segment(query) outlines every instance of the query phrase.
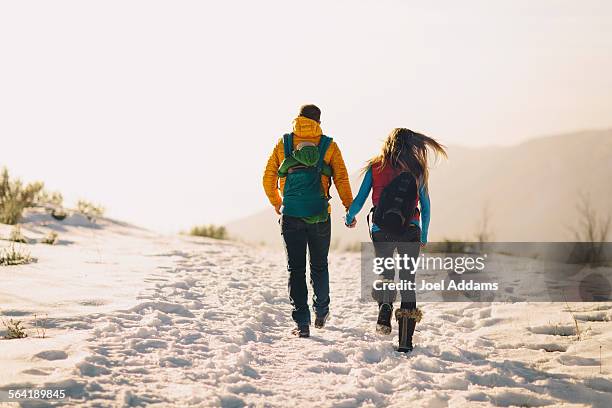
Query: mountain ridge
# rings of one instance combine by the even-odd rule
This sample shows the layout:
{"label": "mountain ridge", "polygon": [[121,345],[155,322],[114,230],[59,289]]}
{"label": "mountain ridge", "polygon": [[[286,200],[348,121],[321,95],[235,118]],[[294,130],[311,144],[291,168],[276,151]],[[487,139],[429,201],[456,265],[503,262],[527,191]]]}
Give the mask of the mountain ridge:
{"label": "mountain ridge", "polygon": [[[576,208],[582,200],[589,200],[594,209],[604,215],[612,209],[612,184],[608,179],[612,172],[612,129],[579,131],[533,138],[512,146],[488,146],[482,147],[448,146],[449,160],[440,161],[431,169],[430,192],[432,204],[432,216],[429,233],[430,241],[447,239],[474,240],[480,232],[485,217],[488,222],[492,241],[565,241],[573,239],[571,229],[577,222],[579,214]],[[229,234],[236,239],[252,243],[277,245],[281,243],[278,217],[271,207],[227,224]],[[332,246],[339,249],[354,247],[356,243],[369,240],[365,216],[371,205],[368,201],[358,217],[358,227],[351,231],[342,225],[343,210],[334,187],[332,191]],[[359,171],[350,175],[353,194],[357,193],[361,180]]]}

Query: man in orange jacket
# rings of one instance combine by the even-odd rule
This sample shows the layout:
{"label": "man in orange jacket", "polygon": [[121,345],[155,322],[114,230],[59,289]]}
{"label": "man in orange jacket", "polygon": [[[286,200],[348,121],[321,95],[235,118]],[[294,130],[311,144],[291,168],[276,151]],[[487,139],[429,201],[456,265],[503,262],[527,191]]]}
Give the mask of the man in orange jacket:
{"label": "man in orange jacket", "polygon": [[[311,318],[307,300],[308,292],[306,281],[306,252],[308,248],[310,259],[310,275],[314,293],[313,298],[313,305],[315,313],[315,328],[323,328],[329,315],[329,287],[328,256],[331,232],[329,196],[330,185],[333,180],[343,205],[348,210],[353,200],[347,169],[337,144],[322,134],[320,123],[321,110],[316,105],[305,105],[300,108],[299,116],[293,121],[293,132],[280,139],[269,157],[263,177],[263,186],[270,202],[281,217],[280,224],[286,252],[289,276],[288,286],[290,299],[293,308],[292,317],[297,326],[291,333],[300,337],[309,337]],[[298,216],[283,206],[283,194],[291,176],[291,169],[287,180],[278,177],[278,170],[285,157],[285,152],[289,154],[302,142],[309,142],[319,146],[321,160],[332,168],[332,177],[321,174],[321,196],[323,200],[323,210],[312,214],[305,213]],[[299,200],[299,192],[291,198]]]}

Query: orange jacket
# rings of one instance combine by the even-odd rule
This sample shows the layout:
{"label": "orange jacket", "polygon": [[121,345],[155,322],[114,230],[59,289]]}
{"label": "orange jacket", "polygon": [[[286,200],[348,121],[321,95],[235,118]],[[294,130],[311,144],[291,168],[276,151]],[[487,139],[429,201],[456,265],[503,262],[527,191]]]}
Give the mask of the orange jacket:
{"label": "orange jacket", "polygon": [[[282,205],[282,200],[281,196],[284,186],[285,179],[281,178],[279,183],[278,170],[284,158],[284,152],[283,139],[281,138],[277,143],[268,160],[263,177],[263,186],[266,194],[270,202],[273,206]],[[332,178],[338,192],[343,205],[348,210],[353,200],[348,174],[346,167],[339,148],[336,143],[332,141],[324,157],[324,161],[330,165],[332,169]],[[305,141],[314,143],[318,145],[322,132],[320,126],[316,121],[300,116],[294,120],[293,125],[294,139],[293,137],[294,148],[298,144]],[[330,177],[322,175],[321,179],[323,190],[328,198],[329,197],[330,181]]]}

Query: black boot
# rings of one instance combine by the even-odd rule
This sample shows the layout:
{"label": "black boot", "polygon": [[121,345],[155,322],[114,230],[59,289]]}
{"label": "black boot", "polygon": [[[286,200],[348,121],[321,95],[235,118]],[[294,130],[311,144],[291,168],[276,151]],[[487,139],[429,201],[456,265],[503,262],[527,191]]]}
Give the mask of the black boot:
{"label": "black boot", "polygon": [[418,309],[414,309],[410,310],[406,309],[398,309],[395,314],[399,327],[399,344],[398,351],[408,353],[413,350],[412,340],[416,325],[416,323],[420,321],[422,317],[422,312]]}
{"label": "black boot", "polygon": [[389,303],[383,303],[379,306],[379,310],[376,329],[376,333],[387,335],[391,333],[391,321],[393,306]]}
{"label": "black boot", "polygon": [[314,324],[315,328],[319,329],[324,328],[325,324],[329,317],[329,312],[325,313],[327,314],[321,316],[317,315],[315,319],[315,323]]}
{"label": "black boot", "polygon": [[298,325],[291,331],[292,335],[302,338],[308,338],[310,335],[309,325]]}

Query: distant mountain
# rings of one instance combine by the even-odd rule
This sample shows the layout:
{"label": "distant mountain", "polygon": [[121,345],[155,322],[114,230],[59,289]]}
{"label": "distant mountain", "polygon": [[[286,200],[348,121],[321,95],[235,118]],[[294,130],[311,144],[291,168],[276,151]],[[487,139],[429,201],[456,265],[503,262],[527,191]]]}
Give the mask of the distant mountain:
{"label": "distant mountain", "polygon": [[[588,199],[595,210],[602,214],[612,214],[612,129],[599,131],[585,131],[533,139],[515,146],[501,147],[468,148],[455,146],[449,147],[449,160],[439,163],[431,170],[430,193],[432,204],[432,217],[430,227],[430,241],[449,239],[475,240],[486,218],[488,226],[487,231],[495,241],[567,241],[573,239],[572,228],[578,224],[578,205],[581,199]],[[244,241],[265,244],[280,244],[278,216],[269,208],[226,225],[230,235]],[[372,204],[368,201],[358,219],[358,228],[350,230],[343,226],[342,219],[344,212],[336,193],[332,188],[333,224],[332,245],[339,250],[369,239],[367,233],[366,214]],[[356,174],[351,177],[354,195],[357,191],[362,178]],[[607,238],[612,239],[612,232]]]}

